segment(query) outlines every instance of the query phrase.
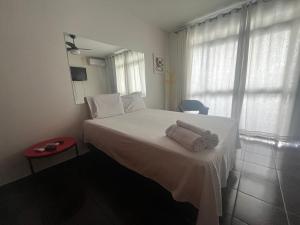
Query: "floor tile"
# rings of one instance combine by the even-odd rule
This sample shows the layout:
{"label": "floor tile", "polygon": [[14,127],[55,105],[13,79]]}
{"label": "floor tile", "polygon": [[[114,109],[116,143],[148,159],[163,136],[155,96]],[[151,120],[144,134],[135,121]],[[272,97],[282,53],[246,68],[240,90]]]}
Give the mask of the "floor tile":
{"label": "floor tile", "polygon": [[299,225],[300,223],[300,215],[298,216],[294,214],[289,213],[289,217],[290,225]]}
{"label": "floor tile", "polygon": [[35,225],[40,225],[44,222],[42,222],[42,217],[40,211],[40,209],[38,205],[33,205],[31,204],[27,205],[23,208],[13,207],[6,207],[4,208],[0,207],[1,212],[0,215],[0,224],[3,225],[22,225],[26,224]]}
{"label": "floor tile", "polygon": [[249,152],[257,154],[268,157],[274,157],[274,147],[271,145],[265,144],[254,142],[245,142],[245,144],[243,146],[243,150]]}
{"label": "floor tile", "polygon": [[299,215],[300,215],[300,191],[299,193],[300,187],[300,179],[298,179],[286,173],[284,173],[280,171],[278,171],[279,178],[281,185],[283,196],[286,206],[287,210],[292,213]]}
{"label": "floor tile", "polygon": [[[37,225],[66,225],[81,224],[92,225],[96,224],[133,225],[195,225],[197,210],[188,203],[179,203],[173,200],[171,194],[155,183],[143,177],[124,169],[120,165],[112,163],[110,159],[99,161],[101,157],[88,153],[79,160],[71,160],[61,165],[50,168],[38,174],[36,179],[24,179],[14,183],[13,185],[0,188],[0,224],[9,225]],[[300,196],[299,192],[300,182],[300,160],[298,160],[298,152],[293,151],[288,152],[276,151],[276,166],[278,166],[278,180],[272,150],[258,144],[252,144],[241,150],[237,150],[237,159],[234,166],[228,177],[227,188],[222,190],[222,202],[224,215],[220,220],[220,225],[286,225],[287,221],[284,213],[279,182],[281,185],[287,208],[289,212],[290,225],[298,225],[300,214]]]}
{"label": "floor tile", "polygon": [[243,174],[240,179],[240,182],[239,191],[255,197],[266,202],[277,206],[282,208],[284,207],[280,188],[278,180],[276,183],[275,183],[261,177],[253,175],[249,175]]}
{"label": "floor tile", "polygon": [[244,159],[247,163],[248,162],[256,164],[267,167],[271,168],[275,168],[275,164],[274,159],[272,156],[264,156],[257,154],[245,151]]}
{"label": "floor tile", "polygon": [[262,166],[252,163],[244,162],[244,164],[242,174],[244,175],[251,176],[255,176],[261,179],[267,180],[271,182],[277,183],[278,179],[277,178],[277,174],[275,169],[270,168]]}
{"label": "floor tile", "polygon": [[294,159],[298,161],[300,160],[300,150],[299,148],[295,148],[280,147],[276,148],[276,158],[285,158]]}
{"label": "floor tile", "polygon": [[35,183],[34,179],[25,179],[27,180],[16,181],[16,185],[10,184],[2,188],[0,192],[0,224],[11,224],[15,225],[24,224],[41,224],[42,218],[41,219],[40,209],[38,201],[40,193],[38,188],[32,189],[31,183]]}
{"label": "floor tile", "polygon": [[295,171],[291,173],[287,171],[281,171],[279,170],[277,171],[279,180],[281,184],[281,185],[285,186],[294,185],[299,185],[300,188],[300,173],[297,171]]}
{"label": "floor tile", "polygon": [[281,148],[277,148],[276,151],[276,161],[275,159],[277,169],[287,172],[294,173],[300,170],[300,149],[283,147]]}
{"label": "floor tile", "polygon": [[240,191],[260,199],[269,203],[275,205],[279,207],[283,207],[283,202],[280,188],[276,170],[255,164],[245,162],[244,165],[242,174],[240,180]]}
{"label": "floor tile", "polygon": [[220,221],[220,225],[249,225],[244,222],[234,217],[231,216],[233,215],[226,214]]}
{"label": "floor tile", "polygon": [[285,171],[285,172],[293,174],[293,173],[297,173],[297,171],[300,171],[300,160],[299,160],[295,158],[287,158],[283,157],[281,158],[277,158],[275,159],[276,167],[278,170]]}
{"label": "floor tile", "polygon": [[127,224],[134,225],[164,225],[168,224],[177,225],[195,225],[198,210],[188,203],[179,203],[173,200],[171,194],[156,183],[152,181],[127,170],[118,165],[114,165],[104,164],[93,156],[89,157],[82,157],[79,163],[75,160],[71,160],[60,165],[45,170],[37,174],[34,179],[29,178],[25,178],[25,182],[16,182],[11,185],[0,188],[0,225],[65,225],[84,224],[89,225],[104,224],[123,225]]}
{"label": "floor tile", "polygon": [[118,225],[119,224],[124,224],[121,222],[122,218],[118,215],[113,214],[111,210],[107,211],[108,210],[104,207],[99,207],[93,203],[94,202],[90,199],[86,199],[85,201],[80,208],[77,213],[71,215],[62,221],[61,222],[60,224],[64,225],[85,224],[96,224],[107,225],[114,224]]}
{"label": "floor tile", "polygon": [[232,223],[232,215],[228,214],[223,215],[221,218],[220,216],[220,222],[219,220],[220,225],[231,225]]}
{"label": "floor tile", "polygon": [[250,225],[260,225],[264,224],[277,225],[287,225],[287,221],[286,216],[283,210],[280,209],[255,198],[245,194],[238,192],[237,198],[237,202],[236,204],[234,217]]}
{"label": "floor tile", "polygon": [[249,225],[244,222],[236,218],[233,218],[232,223],[232,225]]}

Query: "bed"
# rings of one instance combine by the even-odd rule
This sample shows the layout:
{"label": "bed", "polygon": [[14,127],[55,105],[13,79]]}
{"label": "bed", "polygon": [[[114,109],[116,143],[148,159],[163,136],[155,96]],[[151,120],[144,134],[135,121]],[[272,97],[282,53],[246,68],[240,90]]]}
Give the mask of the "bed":
{"label": "bed", "polygon": [[[238,127],[237,123],[230,119],[219,117],[181,113],[162,110],[146,109],[117,116],[100,119],[86,120],[84,123],[84,142],[93,145],[124,166],[136,172],[157,182],[170,192],[175,200],[182,202],[189,202],[198,209],[198,214],[197,225],[215,225],[219,224],[219,218],[222,214],[222,203],[221,188],[226,186],[226,183],[229,172],[232,168],[235,158],[235,150],[239,148]],[[207,150],[200,152],[190,152],[165,136],[165,129],[177,121],[175,120],[181,120],[211,131],[219,135],[219,145],[214,149]]]}

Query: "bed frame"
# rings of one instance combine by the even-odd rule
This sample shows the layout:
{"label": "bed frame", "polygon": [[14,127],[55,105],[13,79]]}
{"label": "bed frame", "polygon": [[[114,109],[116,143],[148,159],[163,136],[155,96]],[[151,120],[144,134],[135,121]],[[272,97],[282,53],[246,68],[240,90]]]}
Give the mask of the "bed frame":
{"label": "bed frame", "polygon": [[168,191],[159,184],[156,182],[139,174],[136,172],[125,167],[116,161],[114,160],[102,151],[93,145],[89,143],[86,144],[90,152],[95,155],[95,160],[100,163],[106,168],[111,168],[115,169],[118,173],[122,173],[122,176],[129,177],[133,178],[136,181],[140,184],[143,185],[151,186],[151,189],[154,189],[154,191],[159,192],[160,195],[163,195],[167,197],[165,198],[170,198],[174,202],[174,206],[177,207],[179,212],[182,212],[183,217],[187,219],[190,225],[192,223],[196,224],[197,217],[198,211],[193,205],[187,202],[183,203],[184,202],[179,202],[173,199],[169,191]]}

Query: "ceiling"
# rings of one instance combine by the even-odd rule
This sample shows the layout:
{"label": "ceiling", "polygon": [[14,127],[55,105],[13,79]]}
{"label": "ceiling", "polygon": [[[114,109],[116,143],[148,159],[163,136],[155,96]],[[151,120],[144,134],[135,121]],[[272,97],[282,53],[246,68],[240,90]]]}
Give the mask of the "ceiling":
{"label": "ceiling", "polygon": [[241,0],[109,0],[116,2],[122,8],[128,10],[137,17],[148,23],[152,24],[166,31],[172,31],[178,27],[183,25],[188,22],[194,19],[205,15],[215,11],[223,8],[237,2],[241,2]]}
{"label": "ceiling", "polygon": [[[87,56],[89,57],[93,57],[104,58],[104,57],[122,49],[125,49],[118,46],[116,46],[104,43],[77,36],[76,35],[75,42],[76,46],[79,48],[83,48],[92,49],[90,50],[81,50],[80,56],[81,55]],[[71,42],[72,42],[72,39],[67,35],[65,35],[65,40]]]}
{"label": "ceiling", "polygon": [[[145,22],[160,28],[163,30],[168,32],[173,31],[177,28],[193,20],[238,2],[242,0],[109,0],[116,4]],[[81,37],[76,37],[75,42],[78,48],[90,48],[90,51],[82,50],[81,55],[92,57],[104,57],[124,48],[112,45],[96,41]],[[65,36],[67,41],[72,41],[69,36]]]}

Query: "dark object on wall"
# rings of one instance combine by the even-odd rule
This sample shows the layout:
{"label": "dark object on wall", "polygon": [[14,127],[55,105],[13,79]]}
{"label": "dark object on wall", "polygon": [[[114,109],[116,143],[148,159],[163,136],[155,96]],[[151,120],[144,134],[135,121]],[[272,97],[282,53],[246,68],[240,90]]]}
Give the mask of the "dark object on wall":
{"label": "dark object on wall", "polygon": [[67,51],[73,53],[71,54],[79,55],[81,53],[80,50],[91,50],[93,49],[81,48],[77,47],[75,43],[75,41],[76,35],[72,34],[68,34],[68,35],[72,40],[72,42],[67,41],[65,42],[67,46]]}
{"label": "dark object on wall", "polygon": [[86,68],[82,67],[70,67],[71,74],[72,80],[73,81],[83,81],[87,80],[87,77]]}
{"label": "dark object on wall", "polygon": [[179,104],[178,109],[179,112],[190,111],[198,111],[200,115],[201,114],[207,115],[208,113],[209,108],[207,107],[199,101],[197,100],[184,100]]}

